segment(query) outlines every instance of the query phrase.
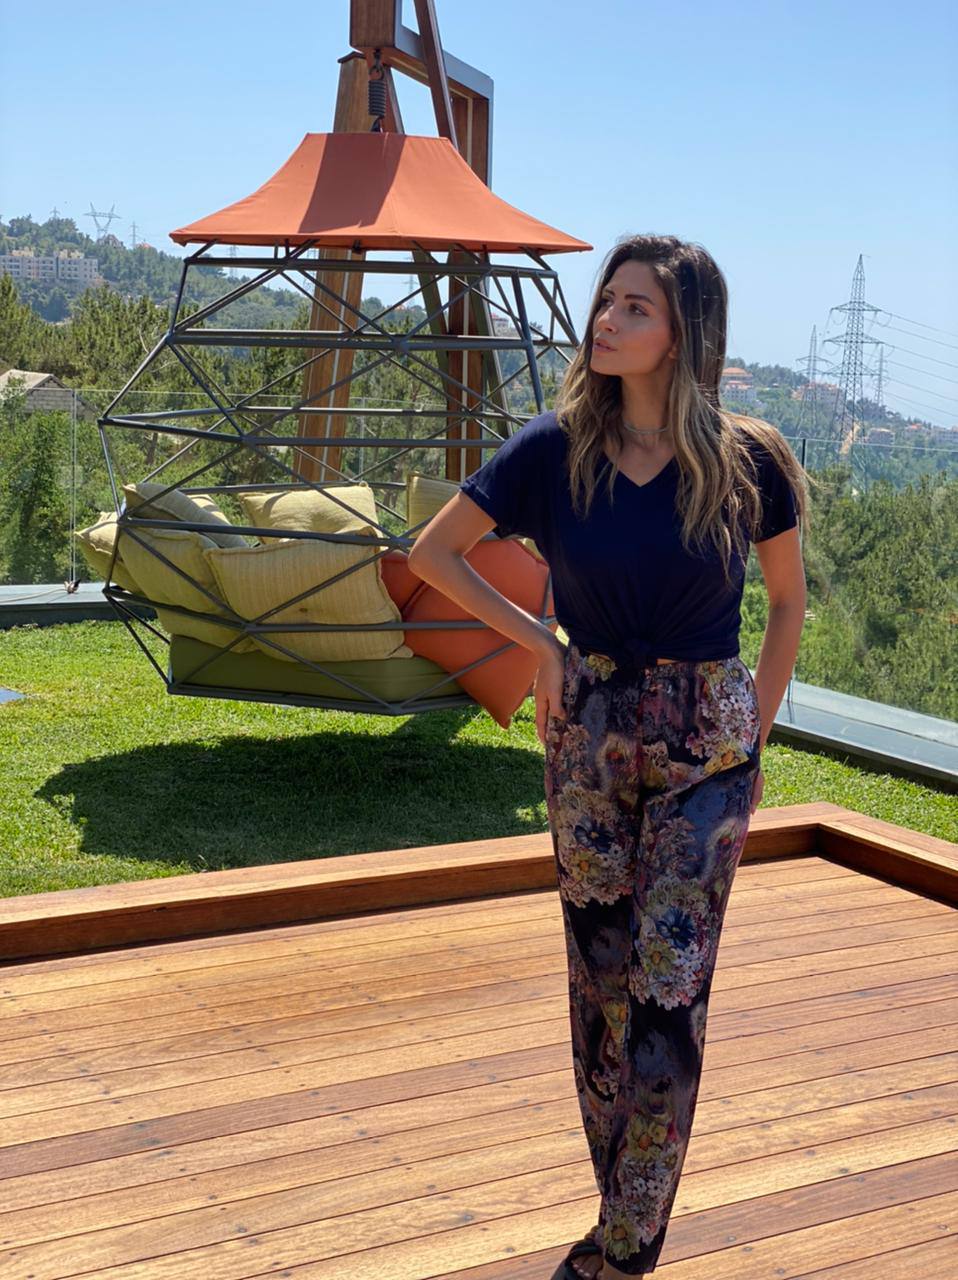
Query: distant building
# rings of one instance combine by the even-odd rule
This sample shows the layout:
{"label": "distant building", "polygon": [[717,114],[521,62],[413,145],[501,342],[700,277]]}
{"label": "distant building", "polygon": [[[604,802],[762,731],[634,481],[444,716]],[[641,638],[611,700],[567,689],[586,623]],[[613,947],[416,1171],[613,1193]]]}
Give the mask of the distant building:
{"label": "distant building", "polygon": [[794,400],[810,399],[814,396],[819,405],[826,406],[833,408],[842,402],[843,398],[840,386],[831,382],[819,381],[805,382],[804,387],[792,389],[789,397]]}
{"label": "distant building", "polygon": [[59,281],[84,284],[94,284],[99,280],[98,259],[86,257],[77,250],[60,251],[52,255],[35,255],[32,250],[14,249],[10,254],[0,254],[0,272],[19,280],[31,280],[52,283]]}
{"label": "distant building", "polygon": [[753,384],[753,376],[750,371],[738,366],[726,366],[723,370],[720,381],[720,392],[724,397],[751,404],[758,404],[758,398],[756,390]]}
{"label": "distant building", "polygon": [[889,445],[893,445],[895,440],[895,433],[890,428],[880,427],[872,427],[867,433],[865,440],[865,444]]}
{"label": "distant building", "polygon": [[[22,381],[22,389],[25,393],[27,410],[31,412],[59,410],[70,412],[73,401],[74,391],[61,382],[56,376],[45,372],[23,370],[11,368],[0,374],[0,395],[15,381]],[[81,398],[77,396],[77,411],[79,416],[95,416],[95,411]]]}

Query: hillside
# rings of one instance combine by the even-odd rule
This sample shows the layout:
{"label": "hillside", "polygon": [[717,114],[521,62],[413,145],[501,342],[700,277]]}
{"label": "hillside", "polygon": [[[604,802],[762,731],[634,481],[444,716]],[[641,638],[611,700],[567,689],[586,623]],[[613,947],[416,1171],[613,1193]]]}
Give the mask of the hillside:
{"label": "hillside", "polygon": [[[127,298],[148,298],[162,307],[174,301],[182,268],[182,258],[142,243],[131,250],[111,234],[97,241],[79,230],[71,218],[51,218],[40,225],[27,215],[0,222],[0,255],[26,249],[40,255],[51,255],[58,251],[75,250],[97,260],[100,276],[113,289]],[[269,327],[292,324],[302,297],[290,290],[263,287],[234,304],[231,314],[237,324],[246,327]],[[43,319],[57,323],[72,316],[77,300],[87,286],[68,282],[16,281],[19,297]],[[207,268],[192,273],[186,301],[205,304],[223,293],[228,272],[217,268]],[[249,277],[237,272],[236,282]]]}

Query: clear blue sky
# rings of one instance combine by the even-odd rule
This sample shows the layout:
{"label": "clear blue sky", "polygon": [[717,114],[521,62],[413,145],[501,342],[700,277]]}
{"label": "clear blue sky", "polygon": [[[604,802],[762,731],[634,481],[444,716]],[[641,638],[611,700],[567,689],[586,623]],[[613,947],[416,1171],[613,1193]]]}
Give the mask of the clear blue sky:
{"label": "clear blue sky", "polygon": [[[900,412],[948,425],[958,423],[958,22],[949,0],[811,0],[807,3],[689,3],[644,5],[635,0],[435,0],[444,47],[494,80],[492,190],[509,202],[597,247],[593,253],[553,257],[580,332],[600,259],[621,234],[667,232],[704,244],[725,271],[731,297],[729,354],[800,368],[815,324],[820,340],[842,331],[843,317],[828,311],[847,299],[858,254],[864,255],[867,300],[906,321],[882,314],[865,331],[899,347],[886,353],[887,403]],[[134,220],[141,239],[176,253],[167,231],[246,195],[274,171],[307,132],[331,129],[340,57],[348,52],[348,0],[287,7],[172,0],[162,6],[103,3],[90,8],[55,0],[42,8],[2,6],[0,35],[0,217],[29,214],[42,222],[54,207],[93,234],[89,205],[123,215],[111,228],[129,244]],[[427,89],[399,75],[400,99],[407,133],[437,133]],[[840,347],[820,344],[820,359],[839,363]],[[414,5],[405,0],[404,21],[415,27]]]}

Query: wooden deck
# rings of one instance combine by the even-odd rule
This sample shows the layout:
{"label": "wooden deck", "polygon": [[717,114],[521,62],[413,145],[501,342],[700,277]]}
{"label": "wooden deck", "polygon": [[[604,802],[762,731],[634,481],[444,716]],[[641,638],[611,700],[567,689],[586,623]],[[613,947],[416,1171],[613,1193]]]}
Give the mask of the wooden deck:
{"label": "wooden deck", "polygon": [[[0,901],[0,975],[0,1276],[5,1280],[228,1280],[261,1276],[374,1280],[549,1280],[570,1243],[597,1219],[598,1201],[575,1096],[569,1046],[566,961],[549,834],[184,877]],[[757,811],[731,897],[713,986],[699,1106],[657,1280],[951,1280],[958,1268],[958,848],[826,804]]]}

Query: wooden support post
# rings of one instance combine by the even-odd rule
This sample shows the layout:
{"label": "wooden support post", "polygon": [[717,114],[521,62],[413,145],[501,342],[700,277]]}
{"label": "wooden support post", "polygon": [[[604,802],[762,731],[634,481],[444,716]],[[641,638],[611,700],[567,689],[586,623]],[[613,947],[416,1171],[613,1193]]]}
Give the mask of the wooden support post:
{"label": "wooden support post", "polygon": [[[489,99],[451,94],[433,0],[414,0],[424,59],[440,136],[447,137],[483,181],[488,182],[489,138],[488,133]],[[480,351],[454,351],[449,353],[449,375],[465,385],[466,391],[450,387],[447,392],[447,408],[451,411],[482,411],[482,393],[487,386],[499,384],[498,359],[491,370]],[[492,335],[493,327],[487,302],[476,293],[468,298],[457,299],[448,307],[448,324],[450,332],[463,335]],[[446,479],[460,482],[481,465],[481,450],[446,450]],[[447,439],[479,438],[482,433],[480,418],[463,419],[454,414],[447,419]],[[448,256],[449,265],[469,260],[469,255],[453,249]],[[454,278],[449,278],[449,298],[453,297],[459,286]]]}
{"label": "wooden support post", "polygon": [[[348,380],[353,371],[354,351],[349,348],[323,352],[304,372],[302,395],[311,407],[328,406],[332,409],[348,407],[352,385]],[[333,128],[333,132],[366,132],[370,126],[367,93],[368,76],[366,59],[360,53],[351,53],[342,58]],[[335,483],[341,464],[341,446],[302,446],[292,464],[306,480]],[[356,328],[355,314],[316,287],[316,299],[311,305],[309,325],[311,329],[339,331]],[[363,272],[323,271],[316,272],[317,281],[326,284],[354,307],[360,306],[364,276]],[[320,434],[340,437],[346,434],[346,417],[332,413],[328,414],[300,414],[299,436]],[[320,248],[319,259],[348,256],[359,260],[365,259],[365,253],[334,248]],[[343,380],[342,385],[323,396],[323,389]]]}
{"label": "wooden support post", "polygon": [[[442,50],[433,0],[415,0],[419,35],[402,26],[400,0],[350,0],[350,42],[356,52],[342,57],[333,132],[366,132],[371,126],[367,101],[368,72],[375,50],[380,49],[387,87],[387,115],[382,127],[393,132],[404,132],[391,67],[430,85],[439,134],[452,142],[483,181],[489,182],[491,81]],[[329,415],[300,414],[299,435],[345,435],[346,419],[334,411],[349,404],[354,351],[339,350],[322,354],[304,373],[303,396],[311,406],[329,407]],[[481,395],[488,391],[493,403],[505,410],[498,356],[496,352],[436,352],[438,368],[465,385],[465,391],[447,387],[446,400],[449,411],[482,411]],[[431,321],[431,332],[491,336],[494,332],[488,302],[472,293],[469,307],[463,298]],[[306,480],[334,483],[342,463],[342,449],[337,446],[301,446],[294,465]],[[311,304],[310,328],[341,330],[356,327],[352,312],[317,292],[319,299]],[[364,274],[332,272],[317,272],[317,278],[345,297],[351,306],[360,306]],[[458,482],[480,466],[483,457],[479,449],[446,450],[445,476]],[[464,420],[451,415],[447,420],[447,439],[478,438],[482,435],[480,417]],[[438,282],[420,273],[424,305],[434,312],[442,302]],[[341,256],[341,249],[320,249],[320,259]],[[450,266],[467,258],[461,251],[448,254]],[[425,266],[429,255],[414,249],[413,260]],[[323,395],[323,389],[338,381],[343,385]],[[450,298],[458,287],[450,278]],[[363,250],[352,255],[364,259]]]}

